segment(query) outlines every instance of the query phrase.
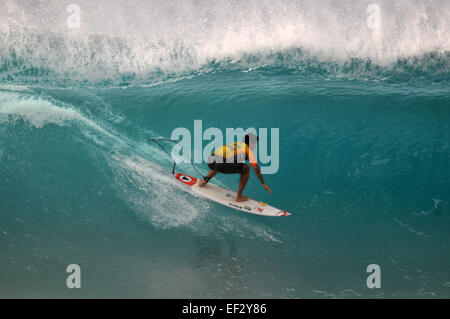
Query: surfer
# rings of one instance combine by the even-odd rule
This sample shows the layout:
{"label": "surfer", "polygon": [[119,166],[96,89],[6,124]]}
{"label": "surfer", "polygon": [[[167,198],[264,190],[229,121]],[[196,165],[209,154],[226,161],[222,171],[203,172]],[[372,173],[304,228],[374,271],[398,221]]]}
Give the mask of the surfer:
{"label": "surfer", "polygon": [[255,157],[252,151],[256,148],[258,137],[252,133],[248,133],[244,138],[244,142],[236,142],[224,145],[214,150],[208,160],[208,164],[210,171],[204,179],[200,180],[198,186],[201,187],[205,186],[217,173],[230,174],[240,174],[239,186],[236,199],[237,202],[247,201],[249,198],[243,195],[242,194],[250,176],[250,166],[244,163],[245,161],[249,161],[264,189],[265,189],[272,194],[272,192],[268,185],[266,185]]}

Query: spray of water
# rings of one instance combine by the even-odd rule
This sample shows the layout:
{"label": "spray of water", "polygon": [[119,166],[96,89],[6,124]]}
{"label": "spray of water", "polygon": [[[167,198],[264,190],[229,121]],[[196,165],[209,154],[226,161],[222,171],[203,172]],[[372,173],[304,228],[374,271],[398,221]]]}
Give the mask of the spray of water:
{"label": "spray of water", "polygon": [[[249,68],[273,66],[331,72],[349,73],[364,72],[375,73],[385,69],[401,72],[410,70],[442,75],[448,73],[450,44],[450,3],[445,0],[425,0],[412,3],[408,0],[392,1],[326,1],[226,1],[222,0],[150,1],[82,0],[76,2],[77,11],[58,0],[43,1],[7,0],[1,4],[0,17],[0,56],[2,60],[0,79],[4,81],[18,81],[31,78],[36,82],[47,82],[51,79],[60,83],[134,83],[151,82],[162,77],[227,68]],[[78,20],[72,21],[73,15],[79,13]]]}

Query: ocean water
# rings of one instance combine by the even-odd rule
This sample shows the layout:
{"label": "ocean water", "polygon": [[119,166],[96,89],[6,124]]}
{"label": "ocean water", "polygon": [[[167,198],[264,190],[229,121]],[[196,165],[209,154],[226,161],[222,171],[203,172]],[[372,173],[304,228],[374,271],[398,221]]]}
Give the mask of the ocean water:
{"label": "ocean water", "polygon": [[[69,28],[72,11],[62,1],[0,1],[0,297],[67,298],[450,298],[450,36],[450,1],[379,1],[380,25],[374,29],[368,22],[372,1],[220,1],[76,1],[81,14],[78,28]],[[279,172],[264,176],[274,195],[266,193],[253,173],[244,193],[293,213],[287,218],[268,218],[242,213],[191,195],[170,176],[171,159],[147,138],[168,137],[175,128],[184,127],[193,131],[194,120],[202,120],[204,128],[279,128]],[[67,265],[78,264],[81,269],[81,289],[67,289]],[[381,288],[368,289],[366,282],[370,263],[381,266]],[[217,176],[216,183],[236,189],[238,176]],[[180,171],[195,175],[191,165],[180,165]]]}

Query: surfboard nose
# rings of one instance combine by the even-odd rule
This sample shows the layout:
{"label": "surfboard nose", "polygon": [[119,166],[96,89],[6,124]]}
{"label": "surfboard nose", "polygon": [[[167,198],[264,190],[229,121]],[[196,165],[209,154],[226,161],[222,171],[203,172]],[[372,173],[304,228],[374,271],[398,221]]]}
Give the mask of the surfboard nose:
{"label": "surfboard nose", "polygon": [[276,216],[288,216],[292,214],[285,211],[280,211],[276,213]]}

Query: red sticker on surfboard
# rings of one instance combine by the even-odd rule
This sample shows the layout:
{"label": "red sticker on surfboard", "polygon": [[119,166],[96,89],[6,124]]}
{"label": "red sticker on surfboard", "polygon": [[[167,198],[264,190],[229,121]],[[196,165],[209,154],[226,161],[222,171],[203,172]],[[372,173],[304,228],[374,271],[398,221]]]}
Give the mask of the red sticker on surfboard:
{"label": "red sticker on surfboard", "polygon": [[176,179],[185,184],[190,185],[188,186],[193,186],[197,181],[197,179],[193,177],[179,173],[176,175]]}
{"label": "red sticker on surfboard", "polygon": [[285,211],[280,211],[275,215],[280,216],[285,216],[289,214]]}

